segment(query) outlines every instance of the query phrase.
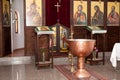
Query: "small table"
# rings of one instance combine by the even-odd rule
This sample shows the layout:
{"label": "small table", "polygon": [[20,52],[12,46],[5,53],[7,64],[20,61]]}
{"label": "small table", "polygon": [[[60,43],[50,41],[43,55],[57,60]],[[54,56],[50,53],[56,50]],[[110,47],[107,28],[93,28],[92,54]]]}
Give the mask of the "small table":
{"label": "small table", "polygon": [[116,68],[117,66],[117,61],[120,61],[120,43],[115,43],[113,47],[113,49],[111,55],[110,60],[112,64],[112,66]]}
{"label": "small table", "polygon": [[91,55],[91,59],[86,59],[89,61],[90,61],[91,66],[93,62],[94,62],[102,61],[104,66],[105,61],[105,51],[104,53],[105,49],[104,51],[105,47],[105,35],[107,32],[107,30],[101,28],[96,26],[87,26],[86,29],[91,32],[91,39],[93,39],[93,37],[95,34],[100,35],[102,35],[103,39],[102,38],[103,42],[103,52],[102,50],[103,54],[103,58],[102,59],[100,58],[92,58],[94,57],[92,53]]}

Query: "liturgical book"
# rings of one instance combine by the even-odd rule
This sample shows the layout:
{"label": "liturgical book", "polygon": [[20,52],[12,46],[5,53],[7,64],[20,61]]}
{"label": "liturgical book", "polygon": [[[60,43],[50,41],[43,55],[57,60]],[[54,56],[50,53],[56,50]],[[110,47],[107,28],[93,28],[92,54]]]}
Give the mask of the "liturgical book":
{"label": "liturgical book", "polygon": [[50,27],[46,26],[37,26],[39,27],[35,27],[35,32],[38,34],[36,35],[47,34],[54,34],[54,32]]}
{"label": "liturgical book", "polygon": [[92,34],[102,34],[107,33],[107,30],[101,28],[97,26],[87,26],[86,28],[90,31],[91,31]]}

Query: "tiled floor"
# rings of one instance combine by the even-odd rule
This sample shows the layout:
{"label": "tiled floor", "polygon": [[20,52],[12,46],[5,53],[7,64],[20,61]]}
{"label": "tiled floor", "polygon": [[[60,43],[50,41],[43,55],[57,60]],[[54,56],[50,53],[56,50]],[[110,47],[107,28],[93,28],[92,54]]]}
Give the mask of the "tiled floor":
{"label": "tiled floor", "polygon": [[[0,80],[67,80],[67,78],[63,75],[55,68],[52,68],[54,69],[48,67],[44,68],[42,68],[38,70],[37,69],[34,63],[34,59],[29,56],[25,56],[27,57],[12,57],[0,58]],[[120,63],[118,63],[118,69],[116,72],[115,70],[112,66],[109,60],[110,56],[110,53],[106,53],[106,61],[105,65],[94,65],[92,66],[87,63],[86,66],[87,68],[91,68],[90,69],[95,71],[106,77],[110,80],[120,80],[120,69],[119,67]],[[69,64],[68,59],[69,58],[55,58],[54,61],[54,65],[67,64]],[[74,58],[74,63],[76,63],[76,58]]]}

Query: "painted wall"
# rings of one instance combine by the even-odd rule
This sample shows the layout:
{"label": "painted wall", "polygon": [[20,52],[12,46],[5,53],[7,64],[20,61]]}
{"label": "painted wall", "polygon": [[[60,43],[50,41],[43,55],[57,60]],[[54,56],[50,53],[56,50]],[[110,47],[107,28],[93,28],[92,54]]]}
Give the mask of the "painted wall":
{"label": "painted wall", "polygon": [[[11,35],[12,33],[12,40],[13,46],[12,44],[13,50],[17,49],[24,48],[24,7],[23,9],[24,5],[24,0],[13,0],[12,5],[12,28],[11,33],[12,31]],[[15,33],[15,11],[18,12],[18,33]]]}

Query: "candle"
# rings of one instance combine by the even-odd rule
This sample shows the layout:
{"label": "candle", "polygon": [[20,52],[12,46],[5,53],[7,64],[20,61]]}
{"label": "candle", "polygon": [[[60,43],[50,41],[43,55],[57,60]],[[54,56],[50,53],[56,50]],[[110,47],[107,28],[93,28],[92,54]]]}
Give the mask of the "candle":
{"label": "candle", "polygon": [[71,39],[73,39],[73,26],[71,24]]}
{"label": "candle", "polygon": [[71,31],[73,34],[73,26],[71,24]]}

